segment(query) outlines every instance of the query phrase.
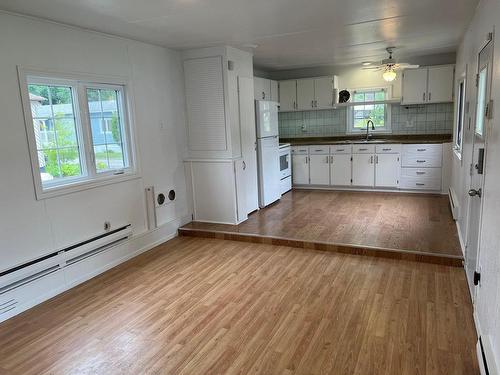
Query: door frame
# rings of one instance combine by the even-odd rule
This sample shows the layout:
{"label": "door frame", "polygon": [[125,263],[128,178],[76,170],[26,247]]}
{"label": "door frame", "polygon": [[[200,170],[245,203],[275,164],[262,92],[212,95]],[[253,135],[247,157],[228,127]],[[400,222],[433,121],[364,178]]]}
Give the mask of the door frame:
{"label": "door frame", "polygon": [[[488,75],[486,84],[490,86],[484,101],[488,106],[491,102],[491,97],[493,73],[494,41],[494,33],[490,33],[491,37],[484,42],[477,54],[477,68],[475,71],[475,79],[476,83],[474,110],[471,116],[473,120],[471,124],[472,140],[472,150],[468,164],[470,169],[468,181],[467,191],[473,188],[473,176],[472,172],[474,167],[476,139],[477,135],[476,130],[477,113],[479,104],[478,98],[479,90],[478,79],[481,69],[485,64],[481,65],[480,60],[481,53],[487,48],[491,48],[491,54],[488,60]],[[480,204],[478,221],[476,225],[478,226],[476,262],[474,271],[481,273],[480,251],[481,233],[483,210],[484,200],[481,199]],[[471,204],[473,197],[468,197],[467,210],[466,236],[465,245],[465,260],[467,263],[467,256],[469,252],[471,239],[470,236],[472,223],[471,218],[472,205]],[[491,120],[485,116],[483,130],[482,138],[484,145],[484,163],[486,162],[487,150],[487,142],[489,129]],[[469,285],[469,289],[474,307],[477,299],[477,289],[481,284],[477,285]],[[481,181],[481,188],[484,188],[485,176],[485,164],[483,164],[483,173]],[[465,267],[466,277],[468,284],[470,280],[467,274],[467,267]]]}

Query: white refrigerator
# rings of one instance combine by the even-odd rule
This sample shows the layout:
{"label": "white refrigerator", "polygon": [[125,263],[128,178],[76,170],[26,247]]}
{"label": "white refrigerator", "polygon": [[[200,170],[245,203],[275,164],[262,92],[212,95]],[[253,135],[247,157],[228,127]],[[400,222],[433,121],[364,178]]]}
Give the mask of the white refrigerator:
{"label": "white refrigerator", "polygon": [[270,101],[256,100],[256,126],[258,167],[259,187],[259,206],[262,208],[280,199],[281,198],[280,179],[279,152],[278,123],[278,103]]}

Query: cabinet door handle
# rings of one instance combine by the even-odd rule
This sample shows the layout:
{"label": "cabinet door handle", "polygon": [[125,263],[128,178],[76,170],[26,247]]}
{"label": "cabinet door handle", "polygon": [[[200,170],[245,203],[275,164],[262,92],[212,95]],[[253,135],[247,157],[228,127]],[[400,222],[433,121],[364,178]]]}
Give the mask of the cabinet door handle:
{"label": "cabinet door handle", "polygon": [[424,91],[423,96],[423,101],[425,102],[426,93]]}
{"label": "cabinet door handle", "polygon": [[427,173],[422,171],[417,171],[416,174],[419,175],[424,175]]}
{"label": "cabinet door handle", "polygon": [[370,164],[373,164],[373,156],[371,156],[370,159]]}
{"label": "cabinet door handle", "polygon": [[330,163],[333,164],[333,156],[330,156]]}
{"label": "cabinet door handle", "polygon": [[422,152],[426,151],[425,147],[424,149],[417,149],[418,152]]}
{"label": "cabinet door handle", "polygon": [[390,151],[393,149],[389,148],[384,148],[381,150],[386,151]]}
{"label": "cabinet door handle", "polygon": [[293,108],[296,109],[297,109],[297,105],[295,101],[293,103]]}
{"label": "cabinet door handle", "polygon": [[425,186],[425,184],[423,183],[416,183],[416,186]]}
{"label": "cabinet door handle", "polygon": [[310,158],[306,156],[305,161],[306,164],[308,164],[308,159]]}
{"label": "cabinet door handle", "polygon": [[262,92],[262,99],[265,99],[265,92]]}
{"label": "cabinet door handle", "polygon": [[431,92],[429,92],[428,95],[428,101],[431,101]]}
{"label": "cabinet door handle", "polygon": [[318,107],[317,104],[317,100],[315,100],[314,102],[315,104],[316,109]]}
{"label": "cabinet door handle", "polygon": [[369,149],[365,148],[360,148],[359,151],[366,151]]}
{"label": "cabinet door handle", "polygon": [[326,156],[326,161],[325,161],[327,165],[329,162],[329,156]]}
{"label": "cabinet door handle", "polygon": [[417,163],[425,163],[425,160],[416,160]]}
{"label": "cabinet door handle", "polygon": [[339,152],[343,152],[345,150],[343,149],[338,149],[335,151]]}
{"label": "cabinet door handle", "polygon": [[244,160],[243,163],[243,170],[246,170],[246,164]]}
{"label": "cabinet door handle", "polygon": [[375,163],[378,164],[378,156],[375,156]]}
{"label": "cabinet door handle", "polygon": [[312,100],[311,103],[311,107],[314,107],[314,100]]}

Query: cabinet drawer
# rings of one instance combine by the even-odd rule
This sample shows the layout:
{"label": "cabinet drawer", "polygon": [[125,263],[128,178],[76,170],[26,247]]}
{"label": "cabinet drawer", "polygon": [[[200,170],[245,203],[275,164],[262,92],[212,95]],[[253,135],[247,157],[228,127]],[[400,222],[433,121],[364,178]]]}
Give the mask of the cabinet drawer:
{"label": "cabinet drawer", "polygon": [[419,168],[437,167],[437,168],[441,167],[441,159],[442,159],[441,155],[431,155],[427,156],[425,155],[403,154],[402,161],[402,167],[421,167]]}
{"label": "cabinet drawer", "polygon": [[441,178],[441,174],[442,170],[441,168],[402,168],[401,171],[401,176],[403,177],[436,178]]}
{"label": "cabinet drawer", "polygon": [[436,178],[432,177],[421,177],[401,176],[400,187],[401,189],[422,190],[431,190],[436,191],[441,190],[441,177]]}
{"label": "cabinet drawer", "polygon": [[303,154],[307,155],[309,152],[309,147],[307,146],[292,146],[291,150],[292,152],[292,154]]}
{"label": "cabinet drawer", "polygon": [[309,153],[312,154],[329,154],[329,146],[327,145],[311,145],[313,146],[309,146]]}
{"label": "cabinet drawer", "polygon": [[355,153],[374,153],[375,151],[375,145],[359,144],[354,144],[352,147],[352,152]]}
{"label": "cabinet drawer", "polygon": [[384,144],[380,145],[375,145],[376,153],[380,154],[383,153],[400,153],[401,151],[401,144]]}
{"label": "cabinet drawer", "polygon": [[330,148],[330,153],[335,154],[350,154],[352,150],[352,145],[350,144],[346,144],[344,145],[331,145]]}

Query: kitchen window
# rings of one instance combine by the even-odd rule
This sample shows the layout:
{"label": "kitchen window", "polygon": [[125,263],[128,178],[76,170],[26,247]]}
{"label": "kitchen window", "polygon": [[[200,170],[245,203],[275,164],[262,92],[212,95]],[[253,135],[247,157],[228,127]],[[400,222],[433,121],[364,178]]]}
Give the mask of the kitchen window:
{"label": "kitchen window", "polygon": [[465,77],[459,81],[457,91],[456,113],[455,120],[454,148],[456,154],[460,157],[461,156],[463,136],[463,128],[465,117],[465,98],[466,94],[465,89]]}
{"label": "kitchen window", "polygon": [[[370,89],[356,90],[352,92],[352,101],[348,107],[347,114],[348,133],[354,133],[366,131],[367,123],[368,120],[372,120],[375,127],[375,132],[390,132],[390,105],[387,104],[388,96],[388,90],[385,88],[374,88]],[[369,132],[373,132],[371,128]]]}
{"label": "kitchen window", "polygon": [[20,79],[35,186],[38,199],[70,192],[76,190],[129,177],[135,173],[132,151],[131,132],[126,102],[126,88],[125,84],[94,83],[90,80],[72,79],[25,73],[20,70]]}

